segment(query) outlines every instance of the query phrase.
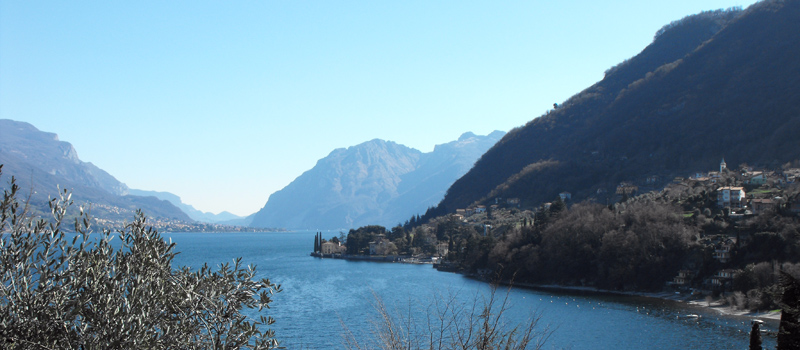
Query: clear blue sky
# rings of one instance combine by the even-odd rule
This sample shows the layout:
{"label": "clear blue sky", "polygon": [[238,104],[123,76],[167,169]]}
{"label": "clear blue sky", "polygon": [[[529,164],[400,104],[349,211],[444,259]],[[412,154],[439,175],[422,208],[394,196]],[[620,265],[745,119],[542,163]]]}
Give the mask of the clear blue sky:
{"label": "clear blue sky", "polygon": [[27,122],[74,145],[81,159],[95,164],[132,188],[172,192],[200,210],[248,215],[263,207],[271,193],[278,191],[333,150],[377,138],[393,141],[427,152],[467,131],[481,134],[518,127],[599,80],[606,69],[640,52],[663,25],[700,11],[753,4],[752,0],[596,1],[168,1],[0,1],[0,117]]}

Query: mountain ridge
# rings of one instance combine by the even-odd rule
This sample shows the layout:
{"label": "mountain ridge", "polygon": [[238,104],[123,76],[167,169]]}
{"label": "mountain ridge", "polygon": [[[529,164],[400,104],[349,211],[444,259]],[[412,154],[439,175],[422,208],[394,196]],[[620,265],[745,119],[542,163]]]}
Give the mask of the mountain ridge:
{"label": "mountain ridge", "polygon": [[253,216],[253,225],[263,227],[334,229],[345,229],[369,223],[396,224],[436,203],[443,195],[448,185],[471,167],[477,157],[505,133],[497,131],[487,136],[477,136],[471,133],[464,133],[457,141],[435,146],[434,151],[427,153],[390,141],[375,139],[351,147],[335,149],[327,156],[319,160],[313,168],[305,172],[284,188],[272,194],[263,208]]}
{"label": "mountain ridge", "polygon": [[[130,214],[137,209],[143,209],[149,217],[186,222],[194,221],[179,209],[166,201],[150,197],[138,197],[128,195],[129,187],[92,163],[80,161],[76,149],[69,143],[58,139],[58,134],[40,131],[31,124],[7,119],[0,119],[0,164],[4,164],[3,171],[5,176],[14,174],[18,186],[31,191],[29,203],[38,214],[48,213],[49,198],[58,198],[59,194],[56,185],[62,189],[70,189],[74,201],[82,205],[86,204],[96,219],[130,220],[130,216],[125,216],[120,213]],[[0,187],[5,188],[8,181],[7,177]]]}
{"label": "mountain ridge", "polygon": [[[604,79],[572,97],[555,109],[510,132],[476,162],[475,167],[448,188],[448,194],[430,214],[436,216],[478,203],[487,203],[494,197],[520,197],[528,207],[552,200],[562,191],[570,191],[576,201],[587,199],[603,202],[612,198],[615,186],[624,181],[643,183],[648,176],[659,176],[661,186],[676,176],[685,176],[697,169],[706,169],[724,157],[732,164],[751,163],[773,167],[800,157],[796,134],[800,134],[800,113],[798,106],[787,101],[798,101],[800,68],[796,62],[800,16],[798,1],[762,1],[744,10],[712,11],[688,17],[669,25],[639,54],[608,71]],[[750,135],[764,135],[758,139]]]}

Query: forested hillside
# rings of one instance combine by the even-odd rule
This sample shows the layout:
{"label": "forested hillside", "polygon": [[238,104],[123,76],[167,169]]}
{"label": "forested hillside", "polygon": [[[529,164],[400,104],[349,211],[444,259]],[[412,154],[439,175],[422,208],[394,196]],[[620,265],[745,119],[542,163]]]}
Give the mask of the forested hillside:
{"label": "forested hillside", "polygon": [[426,218],[453,212],[477,203],[486,204],[498,197],[522,199],[523,206],[535,206],[552,200],[561,192],[570,192],[575,201],[590,199],[605,204],[622,181],[643,185],[648,177],[658,179],[654,187],[662,186],[676,176],[687,176],[697,169],[706,169],[724,157],[733,166],[742,163],[773,168],[800,157],[800,73],[800,0],[760,2],[745,10],[714,11],[688,17],[665,26],[641,53],[609,70],[603,80],[579,93],[546,114],[510,132],[478,161],[473,169],[453,184],[442,202]]}

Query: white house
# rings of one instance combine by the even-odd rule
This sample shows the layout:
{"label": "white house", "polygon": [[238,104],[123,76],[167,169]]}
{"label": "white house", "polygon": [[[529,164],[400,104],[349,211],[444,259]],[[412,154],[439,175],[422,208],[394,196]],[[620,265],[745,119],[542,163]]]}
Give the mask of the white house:
{"label": "white house", "polygon": [[722,187],[717,190],[717,204],[721,207],[742,208],[743,204],[745,201],[745,192],[743,187]]}

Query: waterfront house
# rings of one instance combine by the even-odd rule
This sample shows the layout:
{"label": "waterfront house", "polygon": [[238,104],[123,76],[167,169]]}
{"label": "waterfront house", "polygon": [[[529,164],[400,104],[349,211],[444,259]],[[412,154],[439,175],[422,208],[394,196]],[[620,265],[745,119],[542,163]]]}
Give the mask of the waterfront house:
{"label": "waterfront house", "polygon": [[691,284],[691,280],[695,275],[694,271],[688,270],[680,270],[678,274],[674,279],[672,284],[678,286],[686,286]]}
{"label": "waterfront house", "polygon": [[737,270],[727,269],[718,271],[714,276],[711,277],[711,284],[715,286],[724,286],[730,283],[734,276]]}
{"label": "waterfront house", "polygon": [[449,252],[449,246],[447,242],[439,242],[436,246],[437,251],[437,255],[441,257],[446,257]]}
{"label": "waterfront house", "polygon": [[337,242],[336,243],[328,241],[323,243],[321,249],[322,254],[340,254],[345,252],[346,251],[346,247]]}

